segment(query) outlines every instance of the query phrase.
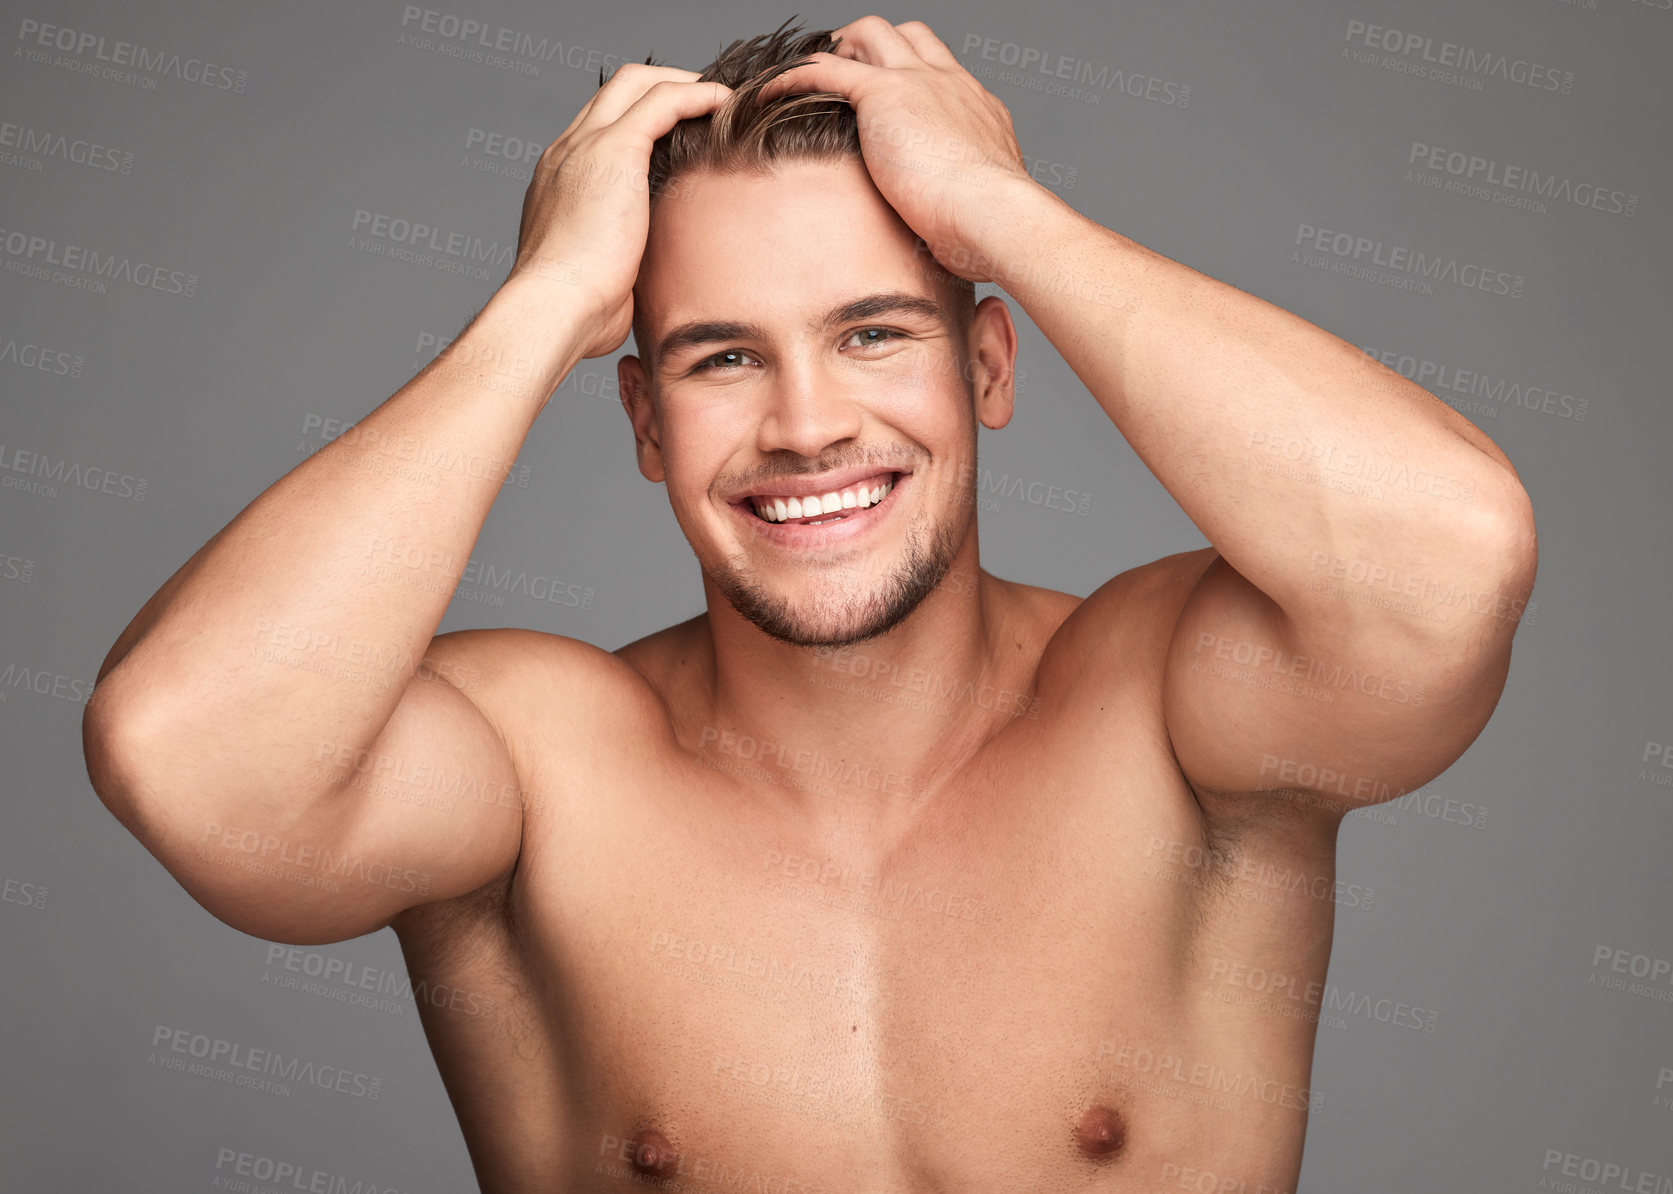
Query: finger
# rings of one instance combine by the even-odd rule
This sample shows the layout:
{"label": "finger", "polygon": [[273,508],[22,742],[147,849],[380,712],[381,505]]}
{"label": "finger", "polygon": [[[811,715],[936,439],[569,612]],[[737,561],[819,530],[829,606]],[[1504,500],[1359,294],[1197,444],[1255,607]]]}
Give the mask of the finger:
{"label": "finger", "polygon": [[832,37],[841,38],[841,43],[833,52],[839,56],[856,59],[873,66],[892,67],[911,65],[920,60],[912,45],[894,26],[881,16],[867,15],[833,31]]}
{"label": "finger", "polygon": [[593,119],[584,121],[579,117],[574,127],[591,126],[613,123],[660,82],[695,82],[700,76],[698,72],[676,68],[624,62],[589,102]]}
{"label": "finger", "polygon": [[930,29],[924,22],[913,20],[895,26],[896,30],[925,62],[938,66],[962,69],[962,65],[951,51]]}
{"label": "finger", "polygon": [[814,54],[809,61],[786,71],[763,86],[759,94],[764,101],[789,92],[828,91],[843,95],[853,102],[858,88],[862,86],[868,72],[877,68],[849,58],[841,58],[829,53],[822,52]]}
{"label": "finger", "polygon": [[[615,119],[635,100],[659,78],[641,76],[638,72],[648,68],[644,64],[622,64],[635,68],[625,76],[620,68],[588,100],[559,136],[560,141],[587,122],[589,118],[602,110],[611,113],[608,117],[601,117],[600,122],[607,123]],[[648,67],[654,71],[670,72],[659,77],[674,77],[692,80],[698,79],[699,73],[666,67]],[[636,84],[630,98],[617,102],[623,91],[631,82]],[[601,97],[607,97],[604,108],[600,108]]]}
{"label": "finger", "polygon": [[650,145],[673,128],[679,120],[710,114],[731,94],[731,89],[717,82],[699,82],[675,80],[663,80],[653,84],[622,114],[613,127],[629,131],[642,140],[648,151]]}

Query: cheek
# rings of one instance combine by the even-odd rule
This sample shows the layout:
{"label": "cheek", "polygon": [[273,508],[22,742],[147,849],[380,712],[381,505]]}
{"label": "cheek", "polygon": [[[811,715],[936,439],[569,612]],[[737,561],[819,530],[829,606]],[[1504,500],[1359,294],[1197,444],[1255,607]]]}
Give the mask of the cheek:
{"label": "cheek", "polygon": [[737,411],[718,403],[676,402],[660,407],[660,444],[666,479],[672,501],[686,505],[704,502],[710,485],[740,453],[740,445],[746,443],[750,430]]}
{"label": "cheek", "polygon": [[933,424],[944,421],[961,405],[968,405],[968,391],[957,364],[939,353],[913,353],[910,360],[902,360],[886,371],[880,372],[872,384],[870,397],[877,410],[918,423]]}
{"label": "cheek", "polygon": [[880,394],[876,410],[904,432],[938,454],[959,450],[968,436],[975,419],[969,386],[960,375],[958,365],[943,359],[917,362],[889,381],[887,386]]}

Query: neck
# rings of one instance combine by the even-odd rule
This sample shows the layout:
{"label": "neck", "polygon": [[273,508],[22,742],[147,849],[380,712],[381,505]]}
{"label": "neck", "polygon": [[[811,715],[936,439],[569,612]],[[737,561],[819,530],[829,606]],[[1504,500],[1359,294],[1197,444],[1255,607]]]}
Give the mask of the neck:
{"label": "neck", "polygon": [[801,647],[772,638],[739,614],[705,575],[708,613],[694,620],[692,654],[703,681],[696,694],[701,724],[691,727],[692,741],[712,766],[735,774],[767,775],[776,799],[817,821],[853,818],[873,824],[909,820],[935,798],[940,783],[1028,704],[1030,672],[1015,650],[1002,651],[1013,604],[1008,584],[981,571],[972,535],[941,581],[902,622],[878,637],[851,647]]}

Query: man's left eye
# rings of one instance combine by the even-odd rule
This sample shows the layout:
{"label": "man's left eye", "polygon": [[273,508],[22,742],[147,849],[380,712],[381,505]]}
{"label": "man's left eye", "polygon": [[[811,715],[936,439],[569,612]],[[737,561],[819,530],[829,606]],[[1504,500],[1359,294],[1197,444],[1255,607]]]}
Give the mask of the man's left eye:
{"label": "man's left eye", "polygon": [[889,328],[876,327],[860,329],[850,335],[849,342],[853,343],[858,336],[858,346],[866,346],[886,343],[893,339],[899,339],[899,333]]}

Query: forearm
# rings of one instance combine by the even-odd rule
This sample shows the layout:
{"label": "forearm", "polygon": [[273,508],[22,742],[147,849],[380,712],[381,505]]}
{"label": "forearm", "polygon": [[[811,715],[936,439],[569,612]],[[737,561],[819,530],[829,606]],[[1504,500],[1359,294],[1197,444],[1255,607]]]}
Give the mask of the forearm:
{"label": "forearm", "polygon": [[1501,563],[1491,543],[1517,522],[1526,500],[1507,460],[1487,436],[1427,392],[1307,320],[1170,260],[1083,217],[1039,188],[1020,199],[992,242],[996,276],[1051,341],[1139,455],[1228,563],[1290,613],[1301,606],[1310,571],[1321,557],[1457,578],[1459,584],[1491,584]]}
{"label": "forearm", "polygon": [[533,287],[502,288],[449,349],[388,400],[268,488],[202,548],[162,587],[122,634],[104,663],[88,717],[153,755],[190,757],[191,783],[216,785],[237,777],[301,791],[320,742],[364,746],[386,724],[443,616],[493,500],[543,403],[576,360],[563,311]]}

